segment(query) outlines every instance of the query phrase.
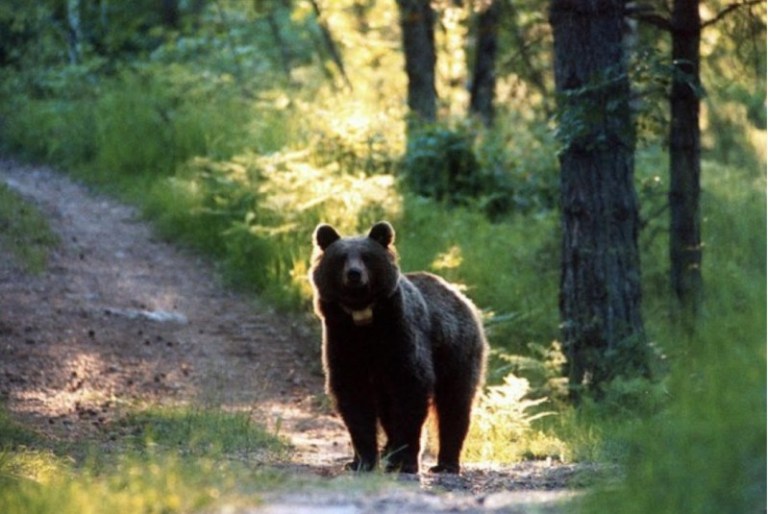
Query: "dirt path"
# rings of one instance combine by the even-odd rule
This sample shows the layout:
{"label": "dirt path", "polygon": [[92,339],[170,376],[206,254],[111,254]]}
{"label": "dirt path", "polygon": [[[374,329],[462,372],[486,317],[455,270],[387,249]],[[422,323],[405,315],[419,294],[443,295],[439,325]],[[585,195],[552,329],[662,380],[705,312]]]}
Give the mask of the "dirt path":
{"label": "dirt path", "polygon": [[[317,342],[304,323],[281,316],[254,299],[228,291],[217,280],[211,264],[156,239],[134,209],[94,193],[48,168],[24,166],[9,160],[0,160],[0,180],[32,201],[48,216],[49,223],[61,240],[42,276],[26,276],[0,252],[0,395],[12,413],[53,438],[70,441],[96,435],[128,404],[183,402],[251,411],[258,420],[279,426],[296,448],[293,465],[323,476],[336,476],[349,451],[346,435],[338,419],[316,406],[323,385],[317,358]],[[242,512],[288,513],[439,512],[556,512],[558,503],[574,494],[565,488],[570,478],[580,470],[575,466],[529,463],[498,470],[475,468],[458,477],[422,477],[405,489],[364,495],[347,492],[277,495],[265,506]]]}

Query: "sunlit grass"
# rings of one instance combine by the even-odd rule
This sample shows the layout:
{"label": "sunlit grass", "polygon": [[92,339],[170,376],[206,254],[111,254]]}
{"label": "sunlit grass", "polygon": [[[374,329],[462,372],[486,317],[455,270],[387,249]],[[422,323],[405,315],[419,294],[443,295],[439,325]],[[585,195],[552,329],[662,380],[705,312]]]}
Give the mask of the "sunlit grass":
{"label": "sunlit grass", "polygon": [[[217,410],[175,407],[144,410],[129,414],[114,428],[109,442],[89,441],[63,446],[38,436],[18,436],[25,431],[0,411],[0,431],[4,446],[0,454],[0,511],[7,514],[48,513],[165,513],[198,511],[218,505],[255,504],[261,492],[284,486],[289,479],[272,465],[286,458],[287,444],[256,424],[247,413],[230,413]],[[16,433],[15,438],[7,438],[8,433]]]}
{"label": "sunlit grass", "polygon": [[288,455],[288,443],[254,422],[250,412],[228,412],[212,409],[201,409],[186,407],[163,408],[151,408],[130,414],[121,421],[121,431],[130,434],[129,439],[137,449],[150,449],[159,448],[179,451],[182,455],[199,456],[231,455],[248,459],[268,461],[284,458]]}
{"label": "sunlit grass", "polygon": [[15,454],[14,464],[27,472],[27,476],[18,476],[4,482],[4,487],[0,487],[0,509],[9,514],[63,513],[68,514],[101,513],[167,513],[200,511],[221,502],[233,503],[240,502],[252,505],[258,502],[258,493],[268,489],[283,480],[279,473],[254,469],[239,462],[201,458],[190,460],[171,455],[124,455],[116,458],[116,462],[99,468],[77,467],[51,455],[41,456],[28,451]]}

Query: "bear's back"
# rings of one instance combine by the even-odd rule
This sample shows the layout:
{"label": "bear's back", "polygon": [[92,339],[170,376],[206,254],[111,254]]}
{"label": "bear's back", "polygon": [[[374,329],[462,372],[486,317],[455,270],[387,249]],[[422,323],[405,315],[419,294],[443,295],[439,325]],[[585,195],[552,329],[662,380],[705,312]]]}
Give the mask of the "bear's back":
{"label": "bear's back", "polygon": [[423,297],[429,313],[433,345],[467,345],[471,347],[483,346],[485,344],[480,317],[476,308],[455,286],[450,284],[440,277],[427,272],[405,273],[405,278],[409,280],[419,291]]}
{"label": "bear's back", "polygon": [[424,272],[404,274],[404,277],[420,291],[427,308],[429,319],[429,336],[438,383],[444,380],[453,381],[460,375],[468,378],[467,384],[474,390],[480,382],[484,373],[487,345],[479,312],[472,302],[468,299],[455,287],[436,275]]}

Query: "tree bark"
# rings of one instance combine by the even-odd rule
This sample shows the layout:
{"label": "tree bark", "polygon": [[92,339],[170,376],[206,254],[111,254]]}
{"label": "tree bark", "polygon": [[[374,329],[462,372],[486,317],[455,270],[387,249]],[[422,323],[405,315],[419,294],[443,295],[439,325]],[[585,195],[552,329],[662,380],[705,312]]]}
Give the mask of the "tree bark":
{"label": "tree bark", "polygon": [[564,346],[568,360],[568,376],[574,401],[585,390],[599,396],[603,386],[616,377],[645,376],[649,374],[648,354],[641,313],[640,263],[637,242],[639,222],[637,201],[633,183],[634,163],[634,134],[630,108],[630,89],[622,39],[624,2],[620,0],[551,0],[550,21],[554,34],[554,66],[556,87],[559,95],[560,131],[565,146],[560,155],[561,177],[562,255],[560,306]]}
{"label": "tree bark", "polygon": [[673,72],[670,105],[671,118],[669,147],[670,157],[670,187],[669,194],[670,216],[670,240],[671,284],[681,310],[680,314],[685,323],[693,322],[698,312],[702,286],[701,263],[702,259],[700,197],[700,129],[699,124],[700,94],[700,64],[699,49],[701,29],[698,0],[675,0],[671,20]]}
{"label": "tree bark", "polygon": [[496,82],[495,68],[496,64],[499,18],[501,5],[500,0],[490,0],[490,4],[477,17],[477,41],[470,96],[470,112],[480,118],[486,126],[492,126],[495,114],[494,102]]}
{"label": "tree bark", "polygon": [[436,108],[437,96],[435,86],[435,69],[436,59],[434,33],[435,15],[429,0],[398,0],[406,72],[408,77],[408,90],[407,101],[410,113],[409,126],[433,123],[436,119]]}

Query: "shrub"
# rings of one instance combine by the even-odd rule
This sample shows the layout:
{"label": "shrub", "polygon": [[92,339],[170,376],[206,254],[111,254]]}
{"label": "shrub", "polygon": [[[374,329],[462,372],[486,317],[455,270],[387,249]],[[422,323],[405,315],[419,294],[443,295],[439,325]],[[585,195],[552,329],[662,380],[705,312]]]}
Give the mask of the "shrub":
{"label": "shrub", "polygon": [[466,131],[458,132],[435,124],[410,136],[403,166],[404,181],[414,193],[452,205],[465,204],[470,200],[477,198],[481,193],[480,169],[474,152],[472,135]]}
{"label": "shrub", "polygon": [[537,409],[547,398],[529,399],[529,384],[527,380],[508,374],[501,384],[488,386],[481,396],[475,409],[465,452],[465,458],[470,461],[504,463],[516,462],[522,458],[541,458],[554,457],[565,461],[566,446],[563,442],[534,428],[533,423],[537,420],[556,413],[549,411]]}

